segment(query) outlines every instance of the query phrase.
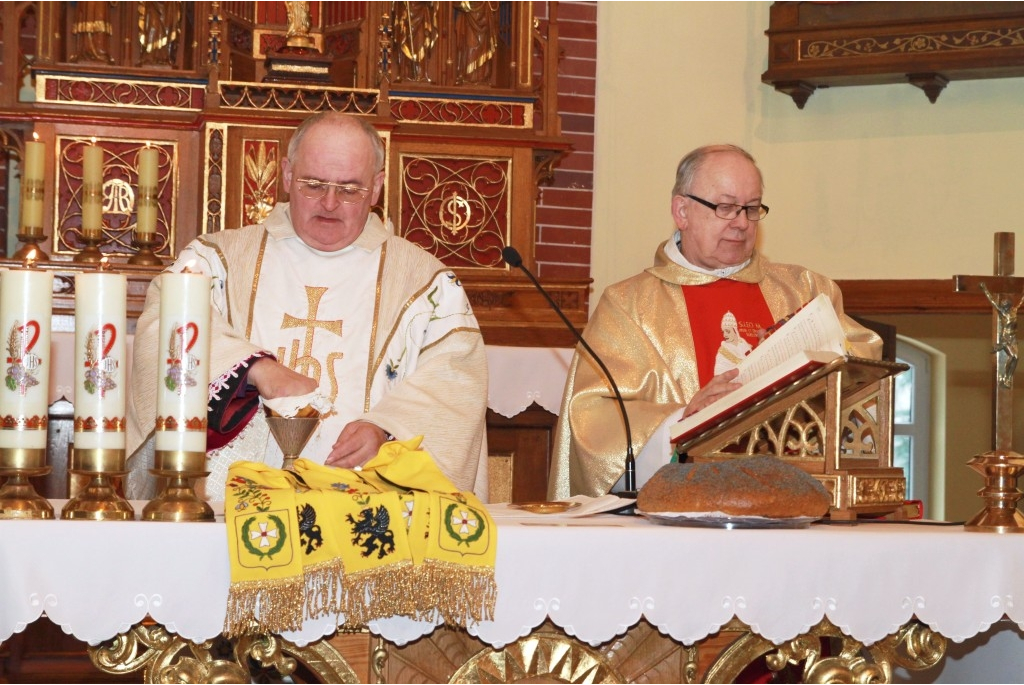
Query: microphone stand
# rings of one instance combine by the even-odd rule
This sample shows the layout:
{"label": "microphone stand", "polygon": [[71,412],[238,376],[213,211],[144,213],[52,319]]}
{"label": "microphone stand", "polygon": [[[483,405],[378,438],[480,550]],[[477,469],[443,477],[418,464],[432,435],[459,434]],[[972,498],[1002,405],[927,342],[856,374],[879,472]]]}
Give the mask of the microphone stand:
{"label": "microphone stand", "polygon": [[626,499],[636,499],[637,495],[636,484],[635,461],[632,443],[631,430],[625,405],[620,392],[609,369],[568,319],[557,304],[533,274],[523,265],[521,256],[514,247],[508,246],[501,251],[504,261],[513,267],[518,268],[525,274],[568,328],[574,335],[580,344],[598,365],[608,380],[616,399],[625,428],[626,438],[626,451],[624,481],[625,490],[614,494]]}

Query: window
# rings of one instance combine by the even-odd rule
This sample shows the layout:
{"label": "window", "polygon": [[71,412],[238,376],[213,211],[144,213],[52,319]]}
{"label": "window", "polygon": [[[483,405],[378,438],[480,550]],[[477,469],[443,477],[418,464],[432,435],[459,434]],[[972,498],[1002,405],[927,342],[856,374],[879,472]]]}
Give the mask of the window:
{"label": "window", "polygon": [[934,468],[939,479],[945,456],[933,440],[933,428],[940,422],[943,412],[938,411],[932,389],[935,381],[940,380],[944,367],[944,354],[908,337],[897,336],[896,360],[908,364],[911,368],[896,377],[895,386],[893,440],[893,465],[904,470],[907,480],[907,499],[918,499],[925,502],[926,516],[936,518],[942,517],[945,503],[934,498],[941,498],[941,491],[932,496],[931,479]]}

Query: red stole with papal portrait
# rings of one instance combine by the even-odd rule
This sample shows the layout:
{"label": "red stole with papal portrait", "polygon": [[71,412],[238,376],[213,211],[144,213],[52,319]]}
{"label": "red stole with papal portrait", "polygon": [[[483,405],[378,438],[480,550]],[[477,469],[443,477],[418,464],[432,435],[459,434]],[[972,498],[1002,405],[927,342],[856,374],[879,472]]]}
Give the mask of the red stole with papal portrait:
{"label": "red stole with papal portrait", "polygon": [[714,374],[716,356],[723,341],[722,321],[729,311],[735,317],[739,334],[752,347],[756,347],[760,334],[775,322],[759,285],[755,283],[745,283],[723,278],[708,284],[700,285],[681,286],[686,305],[693,339],[700,386],[704,386],[710,381]]}

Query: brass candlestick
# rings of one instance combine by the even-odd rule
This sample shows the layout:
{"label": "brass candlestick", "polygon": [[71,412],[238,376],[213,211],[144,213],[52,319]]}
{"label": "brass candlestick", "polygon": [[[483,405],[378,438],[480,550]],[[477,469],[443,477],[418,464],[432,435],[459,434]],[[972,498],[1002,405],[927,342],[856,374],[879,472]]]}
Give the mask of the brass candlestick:
{"label": "brass candlestick", "polygon": [[149,521],[215,521],[214,513],[209,504],[198,497],[190,480],[207,476],[205,452],[182,452],[156,451],[154,459],[154,468],[150,470],[153,475],[168,478],[167,486],[156,498],[147,503],[142,513],[142,519]]}
{"label": "brass candlestick", "polygon": [[155,233],[135,233],[133,237],[133,245],[136,249],[136,253],[128,259],[128,264],[147,266],[162,266],[164,261],[154,253],[153,248],[159,242]]}
{"label": "brass candlestick", "polygon": [[104,242],[103,234],[97,235],[83,233],[80,238],[87,246],[78,252],[72,260],[77,263],[97,263],[101,262],[104,256],[98,247]]}
{"label": "brass candlestick", "polygon": [[0,519],[54,519],[54,510],[48,500],[37,493],[29,478],[48,474],[51,469],[46,464],[46,450],[39,448],[0,448],[0,477],[7,477],[7,481],[0,488]]}
{"label": "brass candlestick", "polygon": [[22,262],[30,259],[35,262],[43,262],[48,261],[48,255],[38,244],[46,240],[47,236],[40,234],[35,234],[17,233],[17,237],[22,246],[12,255],[12,259]]}
{"label": "brass candlestick", "polygon": [[978,493],[986,502],[985,508],[969,520],[964,527],[965,531],[976,532],[1019,533],[1024,532],[1024,517],[1015,506],[1024,494],[1017,487],[1017,478],[1024,469],[1024,456],[1011,451],[1001,450],[994,450],[989,452],[975,456],[968,462],[969,466],[985,478],[985,485]]}
{"label": "brass candlestick", "polygon": [[269,414],[270,410],[268,409],[267,423],[274,438],[284,454],[283,469],[288,470],[293,470],[294,463],[317,427],[320,420],[319,416],[311,417],[286,417]]}
{"label": "brass candlestick", "polygon": [[62,509],[61,518],[67,520],[85,519],[90,520],[134,520],[134,508],[116,491],[111,479],[127,474],[125,450],[96,448],[98,449],[73,449],[69,470],[71,473],[91,476],[91,480],[82,493],[68,502]]}

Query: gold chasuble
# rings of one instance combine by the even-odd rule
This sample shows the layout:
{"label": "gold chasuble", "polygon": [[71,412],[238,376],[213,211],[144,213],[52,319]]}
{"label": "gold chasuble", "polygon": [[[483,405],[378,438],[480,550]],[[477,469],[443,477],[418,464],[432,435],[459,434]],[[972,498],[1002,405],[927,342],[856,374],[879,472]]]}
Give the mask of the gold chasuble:
{"label": "gold chasuble", "polygon": [[296,461],[294,472],[274,469],[258,463],[236,462],[230,466],[225,511],[232,574],[224,634],[231,637],[248,632],[273,633],[300,630],[304,618],[334,617],[341,626],[358,627],[372,620],[399,615],[461,627],[492,619],[497,595],[494,573],[497,540],[495,524],[479,499],[470,492],[458,492],[416,440],[387,443],[361,471],[330,468],[302,459]]}
{"label": "gold chasuble", "polygon": [[[389,231],[373,213],[356,242],[341,251],[326,253],[310,248],[294,233],[288,203],[279,203],[263,224],[205,235],[189,244],[169,271],[180,271],[186,263],[212,277],[211,397],[215,396],[230,378],[246,370],[240,363],[256,354],[271,354],[281,363],[318,381],[318,392],[332,407],[300,456],[322,464],[344,426],[353,420],[365,420],[402,439],[424,435],[423,445],[458,490],[471,490],[485,498],[487,492],[485,419],[487,394],[486,354],[479,328],[460,280],[435,257]],[[159,303],[159,277],[148,291],[146,305],[137,325],[128,423],[129,493],[138,498],[151,498],[152,431],[155,414],[156,343]],[[262,407],[229,443],[209,452],[210,477],[196,487],[209,500],[224,500],[227,469],[234,461],[256,461],[279,468],[283,455],[269,432]]]}
{"label": "gold chasuble", "polygon": [[[828,295],[844,327],[851,355],[879,359],[881,339],[843,314],[842,293],[832,280],[799,266],[773,263],[755,252],[748,266],[724,278],[694,271],[676,262],[669,250],[679,256],[675,241],[668,240],[657,249],[654,266],[605,290],[583,335],[601,357],[616,380],[628,412],[635,453],[639,453],[662,423],[681,410],[701,386],[697,351],[691,324],[702,313],[690,310],[690,297],[682,292],[728,279],[738,287],[722,286],[723,298],[736,298],[708,307],[706,328],[721,342],[724,322],[732,323],[721,311],[745,314],[736,318],[751,325],[764,321],[747,287],[757,287],[773,322],[784,318],[821,293]],[[608,493],[624,472],[625,431],[614,395],[599,368],[578,348],[570,367],[557,427],[548,498],[561,499],[578,494],[596,496]],[[740,355],[747,331],[743,331],[732,347]],[[716,362],[709,355],[704,364]],[[664,454],[666,464],[672,455]]]}

